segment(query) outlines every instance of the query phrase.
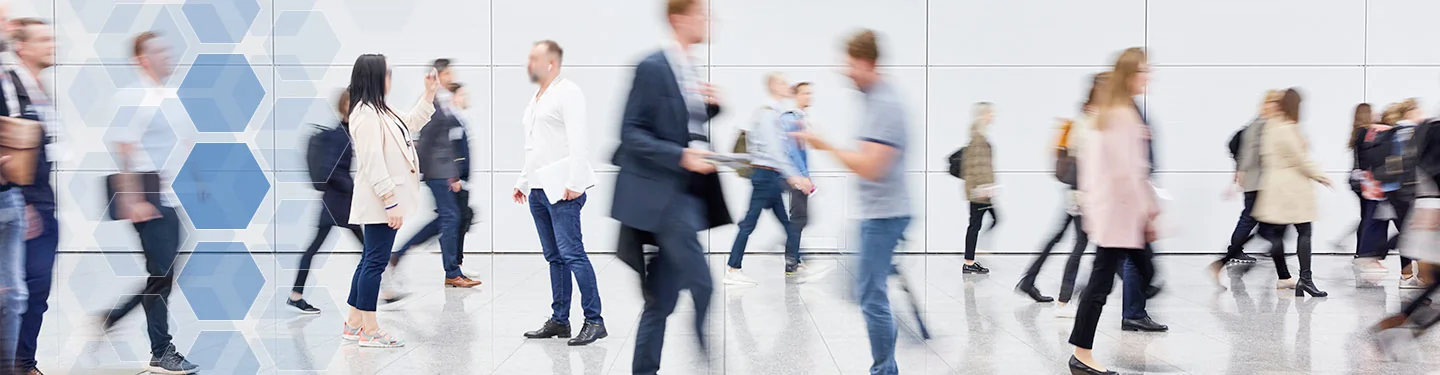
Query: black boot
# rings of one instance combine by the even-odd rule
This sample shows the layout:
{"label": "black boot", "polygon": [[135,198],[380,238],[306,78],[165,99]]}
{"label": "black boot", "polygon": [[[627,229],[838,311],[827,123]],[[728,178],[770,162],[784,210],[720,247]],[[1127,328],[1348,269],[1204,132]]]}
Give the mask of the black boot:
{"label": "black boot", "polygon": [[568,346],[580,346],[592,343],[599,339],[608,337],[608,333],[603,323],[592,323],[586,322],[582,327],[578,335],[567,342]]}
{"label": "black boot", "polygon": [[571,337],[571,331],[570,327],[567,323],[555,321],[554,319],[547,319],[544,325],[538,330],[524,333],[525,338],[553,338],[551,337],[567,338]]}
{"label": "black boot", "polygon": [[1054,300],[1052,297],[1042,295],[1040,291],[1034,286],[1032,281],[1028,279],[1022,279],[1019,284],[1015,287],[1015,292],[1026,295],[1038,303],[1048,303]]}
{"label": "black boot", "polygon": [[1328,293],[1320,290],[1315,285],[1312,279],[1308,277],[1302,277],[1298,282],[1295,288],[1295,297],[1302,297],[1307,293],[1314,297],[1327,297]]}

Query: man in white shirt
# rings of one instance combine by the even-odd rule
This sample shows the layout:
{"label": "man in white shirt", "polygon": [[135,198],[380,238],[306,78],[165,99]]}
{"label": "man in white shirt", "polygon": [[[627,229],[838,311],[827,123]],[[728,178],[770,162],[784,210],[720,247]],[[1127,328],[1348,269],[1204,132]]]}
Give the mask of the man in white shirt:
{"label": "man in white shirt", "polygon": [[778,73],[770,73],[766,78],[770,100],[757,114],[755,123],[747,137],[747,150],[751,158],[752,173],[750,177],[753,189],[747,213],[739,223],[737,232],[727,264],[728,268],[724,280],[727,285],[753,285],[757,282],[742,273],[742,264],[749,237],[753,232],[763,210],[771,210],[786,232],[787,275],[794,274],[798,269],[798,253],[800,242],[799,228],[792,225],[786,212],[782,194],[791,189],[807,193],[811,191],[810,180],[801,174],[787,154],[782,115],[791,112],[793,91],[783,76]]}
{"label": "man in white shirt", "polygon": [[147,371],[163,374],[183,374],[195,371],[199,367],[187,361],[174,347],[169,329],[167,300],[175,280],[174,262],[180,245],[181,224],[169,195],[173,194],[169,183],[177,174],[178,163],[167,163],[163,160],[152,160],[151,155],[166,155],[155,150],[168,149],[177,143],[177,128],[165,129],[166,122],[151,121],[154,117],[163,115],[161,105],[165,99],[175,97],[176,89],[167,88],[167,81],[173,71],[173,61],[168,47],[154,32],[144,32],[134,38],[133,50],[135,62],[141,70],[139,88],[123,90],[116,96],[116,105],[136,107],[135,115],[127,122],[111,125],[127,128],[111,140],[118,150],[120,171],[116,191],[128,193],[115,196],[122,218],[131,221],[139,236],[149,275],[144,288],[107,315],[104,325],[107,330],[136,307],[144,306],[152,355]]}
{"label": "man in white shirt", "polygon": [[580,88],[570,81],[559,77],[563,51],[553,40],[537,42],[530,52],[527,69],[531,81],[539,85],[537,92],[531,97],[522,119],[525,131],[525,163],[511,197],[517,204],[528,201],[546,259],[550,266],[553,314],[539,330],[524,333],[527,338],[569,337],[571,332],[568,319],[572,292],[572,274],[581,294],[581,306],[586,319],[578,335],[568,341],[570,346],[585,345],[608,336],[601,315],[601,303],[594,270],[583,245],[581,229],[581,211],[586,201],[586,190],[594,185],[595,177],[588,160],[585,98]]}

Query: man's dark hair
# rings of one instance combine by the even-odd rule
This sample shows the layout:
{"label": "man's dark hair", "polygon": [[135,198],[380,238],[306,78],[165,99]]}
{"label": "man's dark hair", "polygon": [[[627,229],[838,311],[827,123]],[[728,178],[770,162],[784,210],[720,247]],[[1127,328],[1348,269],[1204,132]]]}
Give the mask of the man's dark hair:
{"label": "man's dark hair", "polygon": [[543,40],[536,43],[536,45],[543,45],[549,53],[555,55],[557,60],[563,61],[563,50],[558,44],[558,43],[552,40]]}
{"label": "man's dark hair", "polygon": [[452,60],[447,58],[438,58],[432,63],[432,67],[438,72],[442,72],[447,69],[452,65]]}
{"label": "man's dark hair", "polygon": [[138,58],[144,54],[146,43],[161,36],[157,32],[151,31],[146,31],[138,34],[134,37],[133,44],[132,57]]}
{"label": "man's dark hair", "polygon": [[810,82],[798,82],[800,83],[795,84],[792,89],[793,90],[797,92],[801,88],[810,86],[813,84]]}

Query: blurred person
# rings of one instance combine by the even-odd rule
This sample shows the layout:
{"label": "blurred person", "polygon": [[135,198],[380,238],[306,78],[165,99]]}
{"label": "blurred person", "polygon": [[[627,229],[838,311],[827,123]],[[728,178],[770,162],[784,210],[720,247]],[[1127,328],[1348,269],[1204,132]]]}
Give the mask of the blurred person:
{"label": "blurred person", "polygon": [[323,175],[325,179],[317,184],[321,187],[323,208],[320,212],[315,236],[300,259],[294,285],[286,304],[304,314],[317,314],[321,311],[304,300],[304,289],[314,257],[326,240],[333,226],[349,230],[362,245],[365,237],[360,226],[348,223],[351,203],[353,199],[354,180],[351,171],[354,156],[353,145],[350,138],[348,116],[350,109],[349,89],[339,94],[336,108],[340,120],[335,127],[323,129],[312,136],[311,145],[320,149],[310,149],[307,154],[307,161],[310,165],[312,178]]}
{"label": "blurred person", "polygon": [[1252,215],[1255,200],[1258,195],[1261,173],[1260,142],[1265,122],[1277,115],[1279,109],[1274,103],[1280,99],[1281,93],[1276,90],[1268,90],[1263,96],[1258,116],[1232,137],[1230,144],[1232,155],[1236,163],[1231,188],[1242,191],[1244,198],[1242,211],[1230,238],[1230,244],[1225,255],[1220,259],[1210,264],[1207,268],[1216,286],[1220,285],[1219,275],[1224,266],[1229,263],[1252,264],[1256,260],[1244,252],[1243,247],[1253,236],[1258,223]]}
{"label": "blurred person", "polygon": [[787,256],[787,275],[795,271],[790,268],[793,254],[798,254],[800,242],[799,228],[793,226],[787,214],[782,194],[788,189],[809,192],[811,188],[809,179],[803,175],[786,153],[784,132],[785,125],[782,115],[791,111],[792,89],[780,73],[771,73],[766,76],[767,89],[770,101],[762,107],[756,117],[756,122],[747,137],[747,150],[751,158],[752,173],[750,177],[752,192],[746,214],[738,224],[738,230],[727,262],[728,268],[723,281],[728,285],[754,285],[758,282],[742,273],[742,262],[749,238],[753,232],[763,211],[770,210],[786,232],[785,252]]}
{"label": "blurred person", "polygon": [[[1260,224],[1260,235],[1271,243],[1270,256],[1274,259],[1279,280],[1277,287],[1281,289],[1295,289],[1297,298],[1306,293],[1320,298],[1329,294],[1318,289],[1313,282],[1311,266],[1311,225],[1316,215],[1315,193],[1312,180],[1328,187],[1332,183],[1308,157],[1308,141],[1299,128],[1301,98],[1299,92],[1292,88],[1286,90],[1278,101],[1280,115],[1267,120],[1260,136],[1261,176],[1259,193],[1254,204],[1253,215]],[[1297,256],[1300,266],[1299,279],[1292,278],[1285,261],[1284,233],[1288,226],[1294,226],[1297,232]]]}
{"label": "blurred person", "polygon": [[[808,147],[805,143],[792,137],[790,133],[808,131],[811,126],[808,113],[813,97],[813,85],[809,82],[799,82],[792,87],[793,96],[795,105],[793,109],[781,114],[782,130],[780,136],[787,156],[805,182],[801,187],[808,186],[808,190],[790,186],[788,190],[790,199],[789,215],[795,236],[800,238],[809,221],[809,197],[817,190],[810,178]],[[804,263],[798,246],[792,249],[787,247],[787,259],[786,275],[796,276],[796,282],[806,282],[820,278],[834,269],[833,265],[814,265]]]}
{"label": "blurred person", "polygon": [[[1379,201],[1367,221],[1362,219],[1365,235],[1357,254],[1356,263],[1368,263],[1377,264],[1387,257],[1390,250],[1397,249],[1399,240],[1407,230],[1405,223],[1415,199],[1414,184],[1409,183],[1414,177],[1414,156],[1405,154],[1404,149],[1411,139],[1417,126],[1426,119],[1414,98],[1388,105],[1382,116],[1382,122],[1389,126],[1362,141],[1360,145],[1360,167],[1374,182],[1370,192],[1361,192],[1369,199]],[[1424,289],[1423,282],[1416,277],[1411,260],[1402,254],[1400,258],[1401,268],[1401,279],[1398,286],[1402,289]],[[1388,227],[1393,221],[1398,233],[1388,237]],[[1373,272],[1382,272],[1372,266]]]}
{"label": "blurred person", "polygon": [[588,199],[587,190],[595,186],[595,175],[589,161],[586,97],[578,85],[562,76],[563,49],[554,41],[544,40],[534,44],[529,52],[527,74],[531,82],[538,85],[537,91],[531,95],[522,119],[525,132],[524,165],[510,197],[518,204],[528,203],[545,259],[549,265],[552,314],[540,329],[523,334],[528,338],[570,337],[572,332],[569,320],[573,285],[578,286],[584,318],[579,334],[567,342],[570,346],[586,345],[608,336],[601,313],[602,305],[594,268],[583,244],[581,213]]}
{"label": "blurred person", "polygon": [[404,346],[404,342],[381,329],[376,316],[376,308],[382,276],[387,264],[397,230],[402,226],[404,217],[418,205],[418,172],[420,161],[412,141],[412,133],[424,129],[436,111],[433,103],[438,85],[437,71],[433,69],[424,78],[424,92],[409,112],[395,112],[386,102],[385,97],[390,89],[391,74],[384,55],[365,54],[358,57],[353,67],[349,88],[351,103],[349,121],[356,159],[356,183],[349,223],[363,226],[364,249],[354,274],[347,303],[352,307],[343,325],[342,339],[356,341],[362,347],[391,348]]}
{"label": "blurred person", "polygon": [[[0,374],[27,374],[34,369],[34,349],[25,357],[17,356],[19,342],[33,342],[38,338],[29,336],[29,331],[22,331],[24,314],[30,306],[29,287],[26,282],[29,265],[24,239],[27,234],[26,205],[22,186],[11,182],[0,176]],[[0,73],[4,78],[0,83],[6,85],[7,106],[1,109],[6,116],[24,117],[30,120],[39,120],[27,96],[17,96],[16,93],[25,93],[25,87],[17,87],[13,84],[20,81],[20,76],[25,75],[32,78],[42,70],[53,64],[53,37],[48,28],[41,32],[32,19],[15,20],[27,23],[25,35],[11,43],[0,38],[0,52],[8,53],[11,46],[24,49],[28,57],[22,66],[5,65]],[[50,249],[50,264],[44,270],[47,277],[53,269],[53,245]],[[8,162],[11,156],[2,156],[0,160],[0,167]],[[46,295],[38,298],[48,299],[49,284],[45,285]],[[0,12],[4,11],[8,4],[0,2]],[[16,107],[9,107],[10,98],[16,103]],[[39,92],[39,99],[47,98],[44,92]],[[0,13],[0,22],[5,22],[4,15]],[[22,101],[30,108],[19,106]],[[38,324],[33,333],[38,335]]]}
{"label": "blurred person", "polygon": [[[429,123],[420,131],[419,142],[415,147],[419,155],[419,164],[423,184],[429,188],[435,203],[437,216],[390,256],[389,267],[394,270],[408,250],[424,242],[438,234],[442,254],[441,258],[444,275],[443,285],[447,287],[470,288],[482,284],[463,274],[459,264],[463,250],[460,244],[462,207],[469,204],[458,200],[463,183],[461,179],[462,173],[468,175],[468,167],[462,169],[462,161],[468,166],[467,157],[454,147],[453,141],[461,137],[454,135],[464,133],[463,127],[457,119],[460,114],[447,102],[441,99],[440,90],[447,92],[445,100],[451,95],[446,87],[454,82],[450,59],[434,60],[432,66],[438,77],[437,92],[432,105],[435,110],[429,119]],[[399,299],[402,292],[387,291],[387,300]]]}
{"label": "blurred person", "polygon": [[996,190],[993,159],[991,146],[986,136],[986,130],[993,121],[994,115],[993,104],[986,102],[975,103],[972,109],[973,117],[969,132],[970,140],[963,157],[963,178],[965,182],[965,194],[969,204],[969,222],[967,227],[964,260],[962,274],[988,274],[990,270],[974,260],[978,240],[981,234],[982,224],[984,215],[989,214],[992,220],[991,229],[998,223],[998,216],[992,201]]}
{"label": "blurred person", "polygon": [[858,135],[859,150],[838,149],[812,132],[793,133],[795,137],[809,143],[814,149],[829,152],[848,169],[859,176],[858,189],[860,204],[860,250],[858,267],[855,271],[860,306],[866,323],[873,363],[870,369],[870,374],[891,375],[900,373],[895,356],[897,328],[890,306],[887,287],[895,249],[911,220],[911,204],[904,176],[904,155],[909,139],[909,121],[902,101],[895,89],[876,68],[881,54],[876,33],[867,29],[854,33],[846,42],[847,67],[845,73],[864,95],[865,108]]}
{"label": "blurred person", "polygon": [[[1078,208],[1078,188],[1075,173],[1069,175],[1059,179],[1068,186],[1066,197],[1070,201],[1063,214],[1062,222],[1056,233],[1032,262],[1016,288],[1017,292],[1027,295],[1037,302],[1050,302],[1051,298],[1042,294],[1034,284],[1045,261],[1054,247],[1060,242],[1067,230],[1073,226],[1075,235],[1073,247],[1065,267],[1058,299],[1059,306],[1055,315],[1060,318],[1075,318],[1076,306],[1069,303],[1074,294],[1074,286],[1083,254],[1090,242],[1083,229],[1083,221]],[[1109,76],[1103,72],[1093,76],[1087,97],[1083,104],[1081,116],[1074,120],[1063,120],[1061,134],[1057,142],[1057,177],[1065,175],[1064,170],[1074,171],[1076,158],[1083,146],[1086,133],[1092,131],[1101,86]]]}
{"label": "blurred person", "polygon": [[1370,104],[1361,102],[1355,109],[1353,125],[1347,146],[1352,153],[1352,169],[1350,179],[1351,188],[1360,204],[1360,219],[1356,229],[1355,268],[1364,273],[1384,273],[1389,271],[1378,258],[1364,256],[1373,233],[1380,233],[1378,238],[1388,237],[1388,226],[1385,222],[1374,220],[1376,210],[1381,204],[1383,194],[1377,196],[1379,184],[1364,167],[1363,156],[1367,142],[1373,142],[1380,133],[1391,128],[1391,126],[1380,123],[1376,117]]}
{"label": "blurred person", "polygon": [[1092,354],[1095,331],[1106,300],[1113,287],[1115,276],[1125,260],[1131,261],[1140,276],[1139,285],[1149,285],[1154,275],[1153,253],[1148,250],[1148,243],[1157,238],[1155,221],[1160,211],[1155,191],[1150,182],[1151,158],[1148,128],[1132,98],[1145,92],[1149,77],[1149,67],[1144,49],[1130,48],[1119,54],[1109,80],[1102,88],[1094,132],[1088,135],[1080,155],[1078,174],[1086,232],[1098,247],[1089,282],[1082,294],[1073,330],[1069,340],[1076,348],[1068,364],[1072,374],[1112,374]]}
{"label": "blurred person", "polygon": [[[1416,199],[1404,236],[1400,241],[1402,255],[1413,259],[1421,273],[1432,280],[1440,280],[1440,246],[1436,246],[1440,239],[1440,188],[1436,179],[1440,175],[1431,171],[1440,171],[1440,147],[1433,146],[1440,143],[1440,133],[1434,130],[1436,123],[1432,120],[1417,125],[1413,135],[1415,141],[1408,144],[1406,152],[1414,153],[1417,172],[1414,181]],[[1379,321],[1374,326],[1381,354],[1391,359],[1406,359],[1417,352],[1420,347],[1417,339],[1440,321],[1433,305],[1433,296],[1440,284],[1431,281],[1422,292],[1407,299],[1400,312]]]}
{"label": "blurred person", "polygon": [[[142,32],[133,39],[133,57],[141,72],[137,90],[122,90],[115,99],[118,105],[138,105],[137,113],[128,124],[112,124],[122,128],[114,141],[120,170],[118,194],[114,199],[137,232],[145,258],[146,271],[150,274],[143,289],[105,316],[104,327],[107,331],[139,305],[145,312],[152,356],[147,370],[152,373],[183,374],[195,371],[199,367],[187,361],[175,348],[170,331],[167,301],[175,281],[174,263],[181,243],[181,222],[176,210],[170,182],[178,175],[178,164],[152,159],[150,155],[162,155],[175,146],[176,140],[172,129],[162,122],[156,126],[150,119],[162,115],[161,101],[173,95],[173,89],[167,89],[174,62],[168,45],[154,32]],[[150,191],[151,187],[159,185],[160,192]],[[46,225],[54,223],[48,219]]]}
{"label": "blurred person", "polygon": [[622,118],[621,141],[612,158],[612,164],[618,165],[611,216],[621,223],[620,239],[634,238],[657,245],[659,252],[646,264],[641,246],[620,246],[618,255],[641,273],[645,305],[638,324],[632,367],[633,374],[654,374],[659,370],[667,319],[674,310],[681,290],[689,290],[695,311],[694,329],[703,357],[708,358],[704,326],[714,282],[696,232],[732,223],[715,166],[707,160],[716,156],[711,148],[707,123],[721,111],[720,100],[714,87],[704,82],[696,66],[700,63],[691,52],[692,45],[706,42],[709,25],[708,5],[704,0],[667,0],[665,8],[673,39],[664,40],[661,49],[650,54],[637,64]]}

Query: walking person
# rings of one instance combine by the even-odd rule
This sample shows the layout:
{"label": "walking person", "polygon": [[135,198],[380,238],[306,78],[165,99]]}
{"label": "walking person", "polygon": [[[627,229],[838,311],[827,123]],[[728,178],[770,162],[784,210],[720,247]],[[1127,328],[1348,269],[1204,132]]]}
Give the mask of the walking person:
{"label": "walking person", "polygon": [[[439,91],[444,88],[445,95],[437,94],[432,105],[435,109],[429,120],[429,124],[420,130],[419,144],[415,147],[419,157],[419,165],[424,184],[430,191],[436,206],[437,217],[403,246],[390,256],[389,265],[392,270],[398,265],[406,251],[438,233],[441,250],[441,258],[444,275],[443,285],[447,287],[468,288],[478,286],[482,282],[468,278],[460,268],[462,248],[460,239],[461,233],[462,206],[468,206],[468,202],[458,200],[463,183],[461,179],[462,164],[467,158],[453,146],[453,134],[464,134],[463,127],[457,118],[461,114],[446,100],[453,96],[447,87],[454,83],[450,59],[437,59],[431,64],[437,75]],[[464,170],[468,175],[468,161]]]}
{"label": "walking person", "polygon": [[895,89],[876,69],[881,54],[876,33],[870,30],[861,30],[850,37],[846,44],[847,65],[846,74],[865,96],[863,120],[858,135],[859,145],[857,150],[838,149],[812,133],[794,133],[795,137],[807,141],[815,150],[828,151],[848,169],[859,176],[858,189],[860,204],[860,255],[855,281],[860,305],[866,324],[873,361],[869,373],[879,375],[899,374],[895,353],[897,329],[888,296],[888,278],[892,271],[894,251],[911,220],[911,204],[904,176],[904,156],[909,140],[909,121],[902,101]]}
{"label": "walking person", "polygon": [[381,329],[375,315],[382,275],[387,265],[397,230],[402,226],[404,216],[416,207],[419,163],[411,134],[424,128],[435,111],[433,103],[438,84],[435,70],[426,75],[423,95],[409,112],[395,112],[386,102],[385,97],[390,87],[390,70],[383,55],[365,54],[358,57],[353,67],[349,89],[351,104],[349,120],[356,158],[356,183],[349,223],[363,226],[364,248],[353,277],[347,302],[352,308],[343,324],[342,339],[358,342],[360,347],[392,348],[404,346],[404,342]]}
{"label": "walking person", "polygon": [[305,314],[317,314],[321,311],[304,300],[304,289],[314,258],[327,239],[332,227],[339,227],[348,230],[362,245],[364,240],[361,226],[348,223],[354,186],[351,168],[354,156],[353,145],[350,138],[348,116],[350,109],[349,90],[340,93],[336,109],[341,121],[334,127],[324,129],[313,135],[307,155],[312,182],[322,191],[322,209],[319,215],[315,236],[300,259],[293,288],[286,304]]}
{"label": "walking person", "polygon": [[1034,259],[1016,288],[1017,292],[1025,295],[1040,303],[1050,302],[1053,298],[1043,295],[1034,284],[1042,267],[1052,250],[1062,239],[1065,233],[1073,226],[1074,244],[1063,273],[1056,314],[1059,318],[1074,318],[1076,310],[1074,305],[1069,304],[1074,294],[1074,286],[1083,253],[1090,243],[1083,229],[1083,222],[1078,205],[1079,201],[1076,162],[1084,141],[1085,134],[1093,130],[1099,91],[1101,85],[1108,76],[1108,73],[1100,73],[1093,76],[1089,91],[1085,101],[1082,105],[1080,117],[1074,120],[1063,120],[1057,143],[1057,156],[1056,177],[1068,187],[1066,197],[1068,201],[1063,214],[1061,225],[1055,234],[1042,248],[1039,255]]}
{"label": "walking person", "polygon": [[1154,219],[1160,214],[1157,198],[1149,179],[1151,160],[1147,126],[1131,98],[1144,93],[1149,79],[1149,67],[1145,52],[1139,48],[1131,48],[1124,51],[1117,59],[1108,82],[1103,86],[1094,133],[1089,136],[1082,148],[1079,163],[1079,179],[1086,232],[1098,247],[1089,282],[1082,294],[1074,326],[1069,341],[1076,349],[1068,364],[1072,374],[1112,374],[1092,354],[1094,337],[1101,313],[1123,261],[1131,260],[1140,276],[1140,285],[1148,285],[1154,275],[1153,254],[1146,250],[1147,244],[1156,238]]}
{"label": "walking person", "polygon": [[[1294,289],[1297,297],[1306,293],[1320,298],[1329,294],[1318,289],[1313,282],[1311,268],[1311,223],[1316,216],[1315,193],[1311,182],[1317,182],[1328,187],[1332,183],[1308,157],[1308,142],[1299,128],[1301,98],[1299,92],[1292,88],[1286,90],[1277,103],[1280,115],[1267,121],[1260,136],[1261,176],[1259,191],[1252,214],[1261,224],[1260,234],[1271,243],[1270,254],[1275,263],[1279,280],[1277,287],[1281,289]],[[1285,229],[1294,226],[1297,232],[1297,257],[1300,265],[1299,280],[1294,279],[1286,266],[1283,239]]]}
{"label": "walking person", "polygon": [[[753,232],[763,211],[770,210],[786,231],[785,254],[798,254],[800,239],[798,228],[792,225],[786,211],[782,194],[788,189],[809,192],[811,188],[810,180],[801,174],[792,161],[786,154],[785,139],[782,134],[785,126],[781,116],[790,111],[792,90],[781,74],[771,73],[766,78],[770,102],[764,106],[756,116],[756,122],[747,137],[747,150],[751,158],[751,177],[752,193],[746,214],[738,224],[738,229],[727,264],[728,268],[723,282],[732,285],[757,285],[755,280],[743,274],[742,268],[744,255],[749,238]],[[787,273],[794,272],[787,267]]]}
{"label": "walking person", "polygon": [[[0,268],[0,371],[22,374],[37,372],[35,355],[43,313],[47,310],[58,240],[58,227],[55,218],[55,193],[49,181],[53,165],[44,147],[38,147],[30,185],[22,185],[0,178],[0,259],[5,266]],[[0,4],[0,21],[10,25],[10,32],[0,39],[0,59],[4,69],[0,73],[0,85],[4,98],[0,116],[42,122],[46,134],[53,136],[58,133],[60,124],[50,106],[49,93],[39,84],[42,71],[54,65],[55,38],[51,27],[38,19],[26,18],[7,20],[8,4]],[[41,137],[37,147],[57,141],[52,137]],[[0,157],[0,166],[8,162],[8,157]]]}
{"label": "walking person", "polygon": [[584,247],[581,225],[581,213],[588,196],[586,191],[595,185],[595,177],[588,158],[588,126],[585,97],[578,85],[561,76],[563,51],[555,41],[545,40],[535,44],[529,52],[527,71],[530,81],[540,87],[530,98],[522,119],[525,130],[525,162],[512,194],[512,200],[519,204],[528,202],[545,259],[548,263],[552,296],[552,314],[540,329],[523,334],[528,338],[571,337],[569,318],[573,285],[577,285],[581,294],[581,307],[584,312],[584,321],[578,335],[568,341],[569,346],[586,345],[608,336],[601,313],[601,302],[594,269]]}
{"label": "walking person", "polygon": [[697,232],[731,223],[715,165],[706,160],[715,156],[710,144],[708,122],[721,112],[720,100],[713,86],[702,81],[692,49],[694,45],[706,42],[709,26],[708,6],[704,0],[666,0],[666,13],[673,39],[663,41],[661,50],[650,54],[637,64],[622,118],[621,142],[613,156],[611,163],[618,166],[611,215],[622,224],[620,238],[646,238],[660,250],[645,266],[640,246],[621,246],[620,258],[640,261],[631,265],[640,267],[645,298],[645,305],[638,324],[632,367],[633,374],[654,374],[659,371],[667,319],[676,307],[680,291],[689,289],[695,312],[694,328],[703,356],[708,356],[704,324],[713,290],[713,281]]}
{"label": "walking person", "polygon": [[[1440,147],[1431,146],[1440,143],[1440,133],[1434,130],[1435,123],[1429,122],[1418,126],[1414,134],[1416,141],[1411,148],[1418,157],[1415,183],[1416,197],[1412,217],[1408,218],[1405,236],[1400,239],[1401,254],[1422,265],[1419,269],[1425,270],[1432,281],[1440,278],[1440,246],[1436,246],[1440,241],[1440,188],[1433,171],[1440,170]],[[1432,282],[1418,295],[1410,296],[1400,312],[1376,323],[1372,329],[1376,334],[1381,353],[1391,359],[1407,359],[1417,353],[1419,348],[1418,338],[1428,332],[1436,323],[1440,323],[1440,316],[1421,313],[1420,309],[1431,309],[1435,293],[1440,287],[1440,283]]]}
{"label": "walking person", "polygon": [[1351,190],[1356,196],[1360,206],[1360,219],[1355,232],[1356,238],[1354,267],[1362,273],[1384,273],[1389,272],[1379,258],[1369,256],[1365,252],[1371,250],[1371,241],[1388,237],[1388,223],[1375,220],[1376,211],[1381,204],[1384,196],[1379,184],[1365,168],[1363,157],[1366,144],[1375,140],[1378,135],[1392,127],[1378,122],[1370,104],[1361,102],[1355,109],[1353,125],[1347,147],[1352,151],[1352,169],[1350,179]]}
{"label": "walking person", "polygon": [[969,203],[969,222],[967,227],[964,260],[962,274],[988,274],[990,270],[984,267],[975,260],[975,254],[984,216],[988,214],[991,218],[991,230],[998,222],[998,216],[992,201],[996,192],[993,159],[991,145],[986,137],[986,131],[994,118],[993,104],[986,102],[975,103],[972,110],[974,118],[970,127],[970,141],[963,154],[963,178],[965,182],[965,194]]}
{"label": "walking person", "polygon": [[[116,181],[117,201],[124,219],[130,220],[139,237],[149,275],[143,288],[105,317],[104,327],[107,331],[136,307],[143,307],[152,354],[146,371],[164,374],[185,374],[197,370],[198,366],[187,361],[175,348],[169,326],[167,301],[175,281],[174,263],[179,249],[182,226],[174,205],[171,181],[178,175],[178,164],[152,159],[150,155],[162,155],[176,145],[175,130],[163,121],[150,121],[156,116],[163,116],[159,103],[165,97],[174,95],[174,91],[165,87],[174,67],[169,48],[153,32],[143,32],[133,39],[133,55],[141,74],[135,90],[122,90],[116,97],[116,105],[137,105],[137,112],[128,124],[112,124],[125,129],[116,133],[114,141],[119,155],[120,173]],[[151,191],[152,187],[159,187],[159,191]]]}
{"label": "walking person", "polygon": [[[792,137],[791,133],[809,131],[812,125],[807,112],[811,106],[813,97],[813,88],[811,82],[800,82],[791,87],[795,104],[793,109],[780,115],[782,130],[780,134],[781,143],[785,148],[785,153],[805,183],[800,186],[788,186],[790,202],[789,212],[791,225],[795,238],[800,239],[809,222],[809,197],[817,190],[810,178],[808,144]],[[795,247],[786,247],[786,274],[793,277],[796,282],[808,282],[822,277],[834,268],[832,264],[815,265],[803,262],[798,243]]]}
{"label": "walking person", "polygon": [[[1410,182],[1415,176],[1413,155],[1406,155],[1404,151],[1420,123],[1426,120],[1415,99],[1407,99],[1387,107],[1381,121],[1392,126],[1376,135],[1374,139],[1362,144],[1361,166],[1374,180],[1379,189],[1368,196],[1379,201],[1370,218],[1362,223],[1366,234],[1358,257],[1366,259],[1358,262],[1380,263],[1387,257],[1390,250],[1398,249],[1399,240],[1407,231],[1406,221],[1416,198],[1414,184]],[[1401,269],[1400,289],[1422,289],[1426,286],[1416,275],[1411,259],[1403,254],[1400,257]],[[1386,240],[1390,222],[1395,224],[1398,233]],[[1388,211],[1382,218],[1381,211]]]}
{"label": "walking person", "polygon": [[1230,244],[1225,255],[1209,265],[1207,269],[1216,285],[1220,285],[1219,276],[1224,266],[1229,263],[1251,264],[1256,260],[1244,252],[1243,247],[1253,236],[1258,223],[1252,216],[1253,207],[1260,187],[1261,165],[1260,159],[1261,143],[1261,134],[1267,121],[1277,115],[1276,107],[1270,104],[1280,98],[1281,94],[1278,90],[1270,90],[1265,93],[1257,117],[1235,134],[1230,143],[1231,152],[1236,164],[1231,187],[1236,188],[1243,192],[1243,207],[1238,221],[1230,237]]}

